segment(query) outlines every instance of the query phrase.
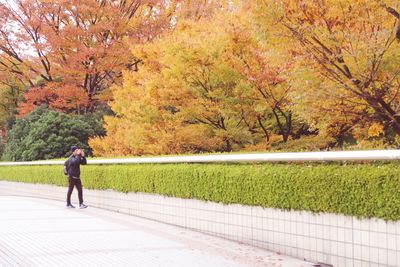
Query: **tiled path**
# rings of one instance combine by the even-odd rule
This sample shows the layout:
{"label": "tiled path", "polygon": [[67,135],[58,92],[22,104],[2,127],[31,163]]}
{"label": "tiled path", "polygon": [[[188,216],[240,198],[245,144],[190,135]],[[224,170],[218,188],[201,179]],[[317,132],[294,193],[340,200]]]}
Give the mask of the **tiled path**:
{"label": "tiled path", "polygon": [[0,266],[104,266],[173,267],[183,266],[188,267],[205,266],[209,267],[228,266],[234,267],[239,266],[313,266],[308,263],[264,250],[191,231],[139,218],[94,208],[69,210],[64,207],[64,203],[49,200],[4,196],[0,196]]}

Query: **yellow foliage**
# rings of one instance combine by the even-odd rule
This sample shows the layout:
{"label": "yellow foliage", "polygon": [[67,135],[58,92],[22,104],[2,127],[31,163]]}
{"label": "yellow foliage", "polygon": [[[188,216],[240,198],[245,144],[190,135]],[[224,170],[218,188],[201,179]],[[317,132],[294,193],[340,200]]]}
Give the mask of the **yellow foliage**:
{"label": "yellow foliage", "polygon": [[384,133],[384,126],[382,124],[378,123],[374,123],[369,127],[368,132],[368,137],[377,137]]}
{"label": "yellow foliage", "polygon": [[[243,73],[244,64],[239,58],[244,57],[256,67],[260,63],[261,55],[251,50],[251,45],[258,44],[246,30],[246,21],[238,23],[235,18],[220,14],[213,22],[206,19],[198,21],[185,20],[180,22],[174,32],[150,43],[132,47],[132,53],[140,57],[143,62],[139,72],[125,72],[123,87],[114,87],[113,94],[114,101],[110,104],[117,117],[106,117],[107,138],[93,138],[90,143],[96,155],[124,154],[129,155],[184,153],[208,151],[226,151],[242,149],[246,144],[261,142],[264,138],[258,122],[265,119],[265,113],[269,105],[274,105],[272,97],[265,105],[266,99],[256,91],[254,86]],[[277,74],[275,70],[267,72],[264,77],[260,69],[253,69],[253,74],[267,86],[268,79],[273,79]],[[263,110],[255,109],[263,106]]]}
{"label": "yellow foliage", "polygon": [[[297,147],[318,149],[330,146],[335,142],[341,146],[346,139],[362,141],[372,137],[379,137],[385,134],[384,128],[391,127],[396,134],[400,134],[400,117],[395,114],[400,103],[398,63],[400,59],[400,46],[396,39],[394,27],[396,20],[386,7],[400,8],[398,1],[336,0],[317,1],[311,0],[257,0],[240,4],[236,1],[220,6],[220,12],[202,12],[193,0],[182,5],[181,17],[177,18],[175,29],[148,43],[131,47],[131,53],[142,61],[138,71],[128,71],[124,73],[124,82],[122,86],[113,88],[111,106],[117,117],[106,117],[107,137],[90,140],[95,153],[99,155],[138,155],[240,150],[257,151],[276,148],[289,149]],[[208,1],[215,7],[219,6],[217,1]],[[315,143],[305,146],[303,140]],[[304,139],[298,138],[307,135]]]}
{"label": "yellow foliage", "polygon": [[[295,61],[295,68],[291,77],[293,109],[312,126],[319,129],[321,133],[339,140],[352,135],[361,140],[370,136],[380,136],[383,132],[383,126],[391,128],[396,135],[400,135],[400,118],[397,113],[400,102],[398,91],[400,84],[398,65],[400,61],[400,45],[395,34],[400,34],[399,30],[396,26],[399,22],[400,1],[394,0],[357,0],[353,1],[339,0],[316,1],[312,0],[287,0],[283,1],[267,0],[257,0],[252,11],[259,29],[268,32],[270,38],[284,46],[286,51]],[[379,118],[381,124],[372,124]]]}

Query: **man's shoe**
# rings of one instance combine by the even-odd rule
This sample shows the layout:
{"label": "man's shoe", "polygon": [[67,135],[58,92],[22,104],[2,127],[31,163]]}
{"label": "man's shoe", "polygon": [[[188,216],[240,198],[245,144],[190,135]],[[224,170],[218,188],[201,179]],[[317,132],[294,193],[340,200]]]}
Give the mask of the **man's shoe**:
{"label": "man's shoe", "polygon": [[82,203],[83,204],[80,204],[79,208],[82,209],[89,207],[88,206]]}
{"label": "man's shoe", "polygon": [[70,208],[74,208],[76,207],[71,204],[67,204],[67,206],[65,207]]}

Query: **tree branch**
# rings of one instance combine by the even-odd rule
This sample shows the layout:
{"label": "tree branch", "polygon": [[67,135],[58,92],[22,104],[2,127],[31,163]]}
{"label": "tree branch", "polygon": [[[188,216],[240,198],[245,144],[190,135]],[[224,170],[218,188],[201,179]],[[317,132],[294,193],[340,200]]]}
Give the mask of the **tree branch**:
{"label": "tree branch", "polygon": [[400,19],[400,13],[395,10],[394,8],[386,6],[385,4],[384,6],[385,8],[387,12],[388,12],[392,15],[398,19]]}

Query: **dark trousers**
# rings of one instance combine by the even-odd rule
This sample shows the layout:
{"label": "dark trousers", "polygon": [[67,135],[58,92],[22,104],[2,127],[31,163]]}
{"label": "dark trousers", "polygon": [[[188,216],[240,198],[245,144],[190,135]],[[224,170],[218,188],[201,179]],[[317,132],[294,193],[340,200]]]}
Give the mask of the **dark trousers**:
{"label": "dark trousers", "polygon": [[78,191],[79,204],[81,204],[83,203],[83,199],[82,184],[80,179],[77,179],[70,177],[67,179],[69,180],[69,184],[67,196],[67,203],[68,205],[71,204],[71,195],[74,188],[75,185]]}

